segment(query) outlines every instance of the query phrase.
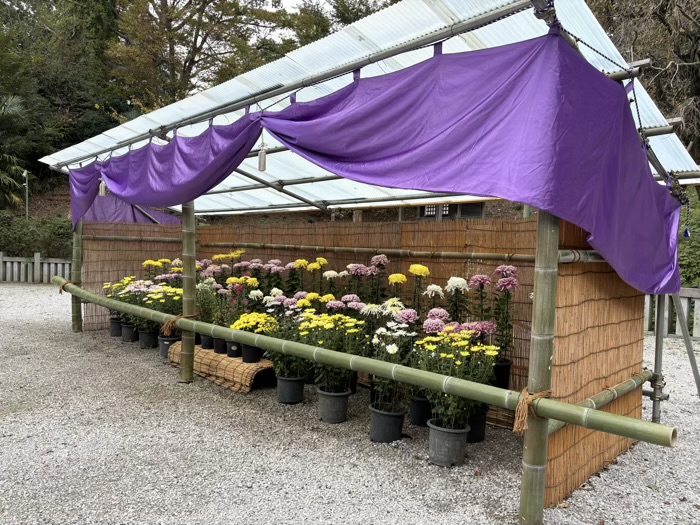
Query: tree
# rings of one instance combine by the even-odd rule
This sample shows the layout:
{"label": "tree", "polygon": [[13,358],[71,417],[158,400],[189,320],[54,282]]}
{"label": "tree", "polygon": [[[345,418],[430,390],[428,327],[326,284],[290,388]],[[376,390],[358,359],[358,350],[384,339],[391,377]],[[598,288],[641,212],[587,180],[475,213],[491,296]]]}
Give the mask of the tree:
{"label": "tree", "polygon": [[666,116],[682,116],[684,123],[679,133],[686,144],[691,145],[690,151],[696,159],[700,157],[700,3],[695,0],[592,0],[588,3],[596,16],[627,60],[631,61],[646,58],[653,58],[654,66],[642,76],[641,81]]}
{"label": "tree", "polygon": [[16,133],[26,120],[26,110],[18,96],[0,96],[0,207],[19,207],[23,202],[21,195],[21,179],[23,172],[20,160],[14,152],[19,148],[17,142],[23,139]]}

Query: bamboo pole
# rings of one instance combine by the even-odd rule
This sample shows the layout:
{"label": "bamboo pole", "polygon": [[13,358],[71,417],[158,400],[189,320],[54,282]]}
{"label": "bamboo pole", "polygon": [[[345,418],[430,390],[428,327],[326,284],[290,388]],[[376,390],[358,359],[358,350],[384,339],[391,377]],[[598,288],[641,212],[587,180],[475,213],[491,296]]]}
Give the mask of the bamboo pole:
{"label": "bamboo pole", "polygon": [[129,236],[116,236],[94,235],[87,235],[83,237],[84,240],[95,241],[127,242],[148,242],[171,243],[181,243],[183,239],[172,237],[151,237]]}
{"label": "bamboo pole", "polygon": [[[641,387],[645,382],[650,381],[653,375],[652,370],[643,370],[640,374],[636,374],[631,378],[612,387],[607,388],[601,392],[583,400],[576,405],[596,409],[606,405],[618,398],[623,396]],[[550,435],[567,425],[560,421],[550,421],[548,431]]]}
{"label": "bamboo pole", "polygon": [[667,301],[665,295],[657,295],[655,334],[655,351],[654,372],[652,380],[653,393],[652,400],[652,422],[656,423],[660,423],[661,415],[661,397],[665,384],[662,372],[664,339],[666,305]]}
{"label": "bamboo pole", "polygon": [[[216,242],[202,244],[202,247],[227,249],[242,248],[247,248],[271,250],[283,250],[317,252],[368,254],[373,255],[381,253],[391,256],[435,259],[480,260],[488,260],[522,262],[535,262],[535,256],[523,254],[463,252],[446,252],[438,251],[434,252],[405,250],[390,248],[342,247],[335,246],[299,245],[237,242],[233,243]],[[559,263],[594,262],[605,262],[601,255],[591,250],[558,250]]]}
{"label": "bamboo pole", "polygon": [[678,318],[678,323],[680,324],[685,345],[695,382],[698,394],[700,397],[700,374],[694,353],[694,350],[688,327],[686,312],[683,308],[678,294],[672,294],[672,299],[674,303]]}
{"label": "bamboo pole", "polygon": [[[266,350],[304,358],[311,361],[388,378],[405,383],[470,399],[511,410],[516,408],[521,396],[516,392],[421,370],[299,343],[227,328],[184,318],[176,319],[176,324],[180,329],[260,347]],[[533,410],[541,417],[556,419],[580,426],[662,446],[676,447],[677,433],[675,428],[547,399],[538,399],[533,404]],[[95,294],[74,285],[66,284],[65,290],[89,302],[114,310],[138,316],[160,323],[165,323],[175,318],[175,316],[135,305],[124,303]],[[66,280],[56,275],[51,281],[63,286]]]}
{"label": "bamboo pole", "polygon": [[[194,201],[182,204],[183,260],[183,316],[194,316],[196,308],[196,226],[194,208]],[[182,331],[181,363],[179,381],[185,383],[193,382],[194,354],[194,344],[195,334],[190,328]]]}
{"label": "bamboo pole", "polygon": [[[552,362],[554,347],[558,269],[559,218],[539,209],[538,215],[532,325],[529,360],[528,391],[531,395],[552,389]],[[528,413],[527,426],[524,439],[520,507],[520,525],[542,524],[545,496],[548,441],[548,420]]]}
{"label": "bamboo pole", "polygon": [[[73,232],[73,249],[71,267],[71,281],[78,283],[82,280],[82,235],[83,223],[80,219],[76,225]],[[72,322],[72,332],[83,332],[82,315],[82,306],[80,298],[72,295],[71,300]]]}

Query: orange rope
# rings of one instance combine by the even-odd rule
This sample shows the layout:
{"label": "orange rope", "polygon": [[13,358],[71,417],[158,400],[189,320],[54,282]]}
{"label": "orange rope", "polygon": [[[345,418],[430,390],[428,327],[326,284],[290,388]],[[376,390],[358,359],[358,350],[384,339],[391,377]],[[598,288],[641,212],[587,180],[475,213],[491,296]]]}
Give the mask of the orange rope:
{"label": "orange rope", "polygon": [[551,389],[530,395],[526,386],[521,392],[521,396],[516,409],[513,432],[521,436],[528,427],[528,414],[534,417],[538,417],[533,408],[532,404],[535,400],[545,398],[550,398],[552,394],[552,390]]}
{"label": "orange rope", "polygon": [[177,321],[180,319],[191,319],[196,318],[198,314],[196,313],[192,315],[178,315],[164,324],[162,331],[164,336],[168,337],[177,327]]}

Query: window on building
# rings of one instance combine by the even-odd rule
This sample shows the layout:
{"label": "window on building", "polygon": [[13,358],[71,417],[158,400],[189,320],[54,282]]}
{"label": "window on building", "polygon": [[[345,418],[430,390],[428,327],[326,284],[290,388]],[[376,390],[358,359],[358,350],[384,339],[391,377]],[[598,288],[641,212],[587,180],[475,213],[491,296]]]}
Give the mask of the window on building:
{"label": "window on building", "polygon": [[477,203],[446,204],[434,205],[426,205],[420,207],[420,218],[425,219],[436,219],[436,214],[439,208],[443,220],[458,219],[462,218],[473,219],[479,219],[483,218],[484,207],[484,203],[481,202]]}

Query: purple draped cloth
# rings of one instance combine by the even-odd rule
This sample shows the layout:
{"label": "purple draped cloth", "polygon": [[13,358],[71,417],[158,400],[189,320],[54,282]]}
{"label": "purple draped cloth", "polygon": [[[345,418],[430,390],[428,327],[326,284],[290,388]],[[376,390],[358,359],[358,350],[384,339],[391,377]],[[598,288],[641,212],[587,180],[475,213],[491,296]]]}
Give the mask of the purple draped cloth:
{"label": "purple draped cloth", "polygon": [[182,224],[180,218],[173,215],[149,208],[145,208],[143,211],[132,205],[112,195],[109,194],[105,196],[96,198],[83,217],[84,222],[113,223],[128,223],[153,224],[153,221],[144,213],[145,212],[161,224],[176,225]]}
{"label": "purple draped cloth", "polygon": [[214,126],[197,138],[176,137],[166,146],[152,144],[118,158],[71,171],[73,221],[79,219],[97,194],[98,178],[102,176],[111,192],[130,203],[154,206],[170,206],[192,200],[223,181],[238,166],[255,143],[263,127],[293,152],[342,177],[379,186],[501,198],[538,207],[589,231],[589,241],[627,283],[645,293],[675,293],[681,288],[677,259],[677,236],[680,206],[652,177],[629,107],[624,87],[600,74],[553,32],[547,36],[506,46],[461,54],[437,55],[430,60],[384,76],[361,79],[330,95],[308,103],[295,103],[280,113],[251,113],[230,126]]}

